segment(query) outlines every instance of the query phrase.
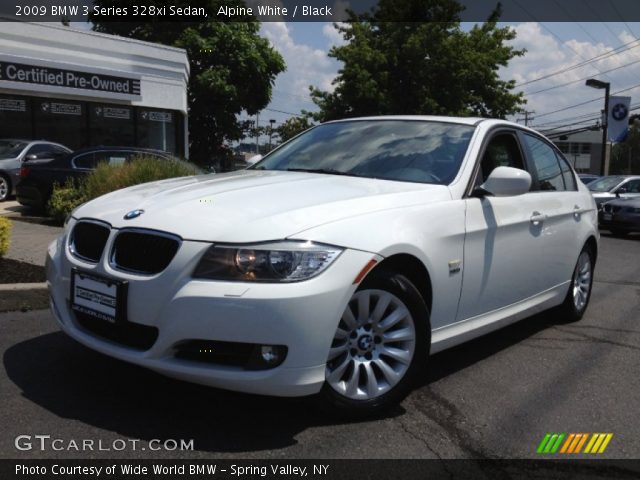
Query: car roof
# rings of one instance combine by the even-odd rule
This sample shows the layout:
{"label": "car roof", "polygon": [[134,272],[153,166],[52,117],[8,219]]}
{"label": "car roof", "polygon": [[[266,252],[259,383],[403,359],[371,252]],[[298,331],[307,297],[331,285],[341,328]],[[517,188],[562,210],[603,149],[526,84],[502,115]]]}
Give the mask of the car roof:
{"label": "car roof", "polygon": [[37,142],[42,143],[46,143],[60,145],[62,145],[57,142],[55,142],[44,139],[34,139],[14,138],[0,138],[0,141],[11,141],[16,142],[33,143]]}
{"label": "car roof", "polygon": [[73,151],[72,154],[75,155],[86,153],[94,152],[107,151],[131,151],[144,153],[148,153],[159,154],[165,156],[170,156],[173,154],[161,150],[145,148],[138,147],[122,146],[95,146],[93,147],[86,147]]}
{"label": "car roof", "polygon": [[515,127],[531,132],[538,135],[545,136],[537,131],[517,123],[502,119],[481,117],[460,117],[448,116],[426,115],[389,115],[387,116],[380,116],[360,117],[348,118],[330,121],[324,123],[335,123],[353,121],[372,121],[391,120],[428,121],[445,123],[460,124],[472,126],[476,126],[480,124],[486,124],[490,127],[494,125],[501,125]]}

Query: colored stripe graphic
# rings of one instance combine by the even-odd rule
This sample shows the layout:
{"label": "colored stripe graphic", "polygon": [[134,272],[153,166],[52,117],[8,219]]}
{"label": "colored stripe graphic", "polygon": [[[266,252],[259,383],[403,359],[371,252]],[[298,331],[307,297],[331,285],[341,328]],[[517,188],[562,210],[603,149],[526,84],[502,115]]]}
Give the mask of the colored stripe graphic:
{"label": "colored stripe graphic", "polygon": [[537,449],[537,453],[552,454],[556,453],[562,442],[565,437],[565,433],[547,433],[539,445]]}
{"label": "colored stripe graphic", "polygon": [[[553,454],[557,453],[564,454],[577,454],[581,453],[596,454],[600,454],[604,452],[613,436],[613,433],[571,433],[567,434],[563,433],[547,433],[540,443],[536,451],[539,454]],[[586,442],[586,447],[583,449]]]}
{"label": "colored stripe graphic", "polygon": [[585,451],[585,453],[599,454],[604,452],[610,441],[613,435],[612,433],[595,433],[590,440]]}

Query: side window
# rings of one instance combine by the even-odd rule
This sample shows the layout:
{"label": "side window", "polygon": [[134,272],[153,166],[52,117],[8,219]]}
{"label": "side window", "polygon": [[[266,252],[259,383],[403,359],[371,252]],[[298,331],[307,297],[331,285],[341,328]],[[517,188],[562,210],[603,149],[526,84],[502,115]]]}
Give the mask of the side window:
{"label": "side window", "polygon": [[26,155],[36,155],[39,159],[54,158],[55,156],[53,151],[50,145],[42,144],[36,144],[29,149]]}
{"label": "side window", "polygon": [[515,136],[509,133],[501,133],[492,138],[486,148],[481,161],[480,168],[480,173],[478,177],[477,183],[484,183],[493,169],[499,166],[507,166],[515,168],[524,169],[524,164],[521,152]]}
{"label": "side window", "polygon": [[93,152],[78,156],[73,159],[73,163],[77,169],[95,169],[96,163]]}
{"label": "side window", "polygon": [[538,179],[540,190],[549,191],[564,191],[565,187],[562,173],[558,159],[553,149],[544,142],[528,134],[524,134],[524,138],[531,155]]}
{"label": "side window", "polygon": [[561,170],[566,190],[576,191],[577,187],[576,180],[573,172],[567,160],[556,152],[556,154]]}
{"label": "side window", "polygon": [[55,145],[53,145],[52,148],[53,152],[56,157],[56,158],[67,154],[71,151],[61,146]]}
{"label": "side window", "polygon": [[627,193],[640,193],[640,180],[630,180],[622,185],[621,188],[625,188]]}
{"label": "side window", "polygon": [[111,165],[120,165],[128,161],[133,154],[132,152],[124,151],[102,151],[95,153],[95,161],[96,165],[101,162],[105,162]]}

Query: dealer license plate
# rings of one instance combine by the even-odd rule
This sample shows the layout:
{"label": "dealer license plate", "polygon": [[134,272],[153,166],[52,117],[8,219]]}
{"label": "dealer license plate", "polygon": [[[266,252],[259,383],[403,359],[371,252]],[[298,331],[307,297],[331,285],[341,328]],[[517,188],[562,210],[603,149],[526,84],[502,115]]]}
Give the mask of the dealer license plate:
{"label": "dealer license plate", "polygon": [[73,268],[71,276],[71,308],[74,310],[108,322],[115,323],[124,307],[123,303],[124,299],[123,291],[125,283],[116,280],[85,272]]}

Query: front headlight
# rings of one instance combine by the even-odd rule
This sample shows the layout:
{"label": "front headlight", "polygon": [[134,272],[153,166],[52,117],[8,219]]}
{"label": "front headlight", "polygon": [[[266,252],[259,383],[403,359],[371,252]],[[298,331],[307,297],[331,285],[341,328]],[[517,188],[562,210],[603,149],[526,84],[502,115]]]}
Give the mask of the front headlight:
{"label": "front headlight", "polygon": [[299,241],[285,241],[281,242],[257,244],[241,246],[215,245],[210,247],[200,261],[193,274],[195,278],[231,281],[270,282],[294,282],[306,280],[319,274],[327,268],[340,254],[343,250],[338,247]]}

